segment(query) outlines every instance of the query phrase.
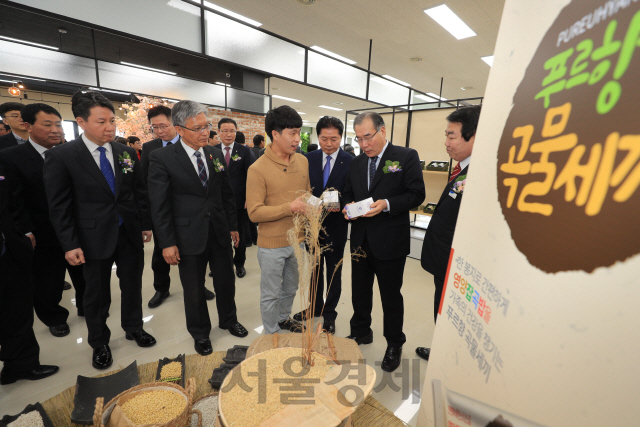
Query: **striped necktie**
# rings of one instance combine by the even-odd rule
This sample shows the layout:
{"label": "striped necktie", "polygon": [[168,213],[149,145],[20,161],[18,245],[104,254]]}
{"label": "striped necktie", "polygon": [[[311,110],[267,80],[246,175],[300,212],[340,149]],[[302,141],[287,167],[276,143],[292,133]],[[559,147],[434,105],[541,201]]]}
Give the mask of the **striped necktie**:
{"label": "striped necktie", "polygon": [[459,162],[454,168],[449,179],[449,182],[453,181],[460,173],[461,172],[461,168]]}

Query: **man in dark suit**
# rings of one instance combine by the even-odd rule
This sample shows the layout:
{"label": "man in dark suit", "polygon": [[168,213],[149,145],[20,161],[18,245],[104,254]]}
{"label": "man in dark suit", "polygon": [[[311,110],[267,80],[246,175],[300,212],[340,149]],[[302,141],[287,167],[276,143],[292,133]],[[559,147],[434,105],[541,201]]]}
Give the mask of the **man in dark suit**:
{"label": "man in dark suit", "polygon": [[263,148],[264,148],[265,144],[265,139],[263,135],[258,134],[253,137],[253,146],[251,149],[253,152],[256,159],[260,158],[260,153]]}
{"label": "man in dark suit", "polygon": [[13,383],[20,379],[37,380],[53,375],[60,369],[56,366],[40,365],[39,358],[40,349],[33,330],[34,317],[33,310],[33,296],[31,276],[31,267],[33,248],[31,241],[17,226],[18,214],[11,189],[12,179],[6,175],[4,168],[0,165],[0,358],[4,363],[0,376],[0,385]]}
{"label": "man in dark suit", "polygon": [[21,112],[24,107],[23,104],[16,102],[8,102],[0,105],[0,116],[6,124],[10,126],[11,130],[12,131],[0,137],[0,150],[12,147],[27,142],[29,135],[21,116]]}
{"label": "man in dark suit", "polygon": [[[323,327],[329,333],[335,334],[336,309],[341,293],[341,284],[342,260],[348,232],[348,222],[341,213],[342,203],[341,207],[330,211],[323,222],[324,232],[321,243],[327,246],[327,250],[322,253],[316,274],[317,280],[317,291],[315,301],[309,301],[314,306],[311,312],[314,317],[323,316]],[[344,128],[342,123],[337,117],[325,116],[320,119],[316,126],[320,149],[306,154],[309,164],[309,172],[310,182],[314,196],[320,198],[325,190],[332,189],[343,195],[347,175],[353,157],[339,148]],[[306,320],[307,309],[294,315],[294,319],[298,321]],[[324,294],[324,277],[327,281],[326,292],[326,302],[323,298]],[[323,269],[326,262],[326,277]]]}
{"label": "man in dark suit", "polygon": [[[246,190],[247,172],[249,168],[255,160],[255,157],[249,148],[243,144],[237,142],[236,139],[239,134],[236,122],[230,118],[221,118],[218,123],[218,130],[222,143],[214,147],[221,150],[224,158],[232,188],[235,196],[237,223],[240,239],[239,243],[235,249],[234,262],[237,277],[242,279],[246,274],[246,270],[244,266],[246,259],[247,227],[248,217],[246,209]],[[242,138],[244,141],[244,134]]]}
{"label": "man in dark suit", "polygon": [[[384,335],[387,341],[387,349],[381,365],[382,370],[393,372],[401,362],[402,346],[406,340],[403,330],[404,305],[401,290],[406,257],[410,251],[410,225],[409,210],[424,201],[425,190],[419,158],[416,150],[392,145],[386,139],[386,131],[383,119],[377,112],[360,113],[354,120],[354,128],[362,153],[352,161],[345,185],[344,197],[345,205],[372,197],[374,201],[370,206],[371,210],[363,216],[352,220],[350,241],[352,254],[360,248],[367,256],[352,260],[352,298],[354,314],[350,322],[351,330],[350,338],[361,344],[372,343],[374,334],[371,329],[372,291],[375,276],[378,282],[384,315]],[[346,208],[343,212],[347,219]]]}
{"label": "man in dark suit", "polygon": [[[171,115],[171,109],[163,105],[159,105],[150,109],[147,115],[152,130],[157,138],[151,141],[144,143],[142,147],[141,162],[144,178],[145,186],[147,183],[150,154],[157,149],[166,147],[174,144],[179,141],[179,137],[172,122]],[[154,249],[152,257],[152,268],[154,275],[154,283],[155,293],[148,303],[149,308],[157,308],[170,295],[169,291],[170,285],[170,265],[166,263],[162,254],[162,249],[158,243],[157,238],[154,238]],[[213,300],[216,294],[205,288],[206,300]]]}
{"label": "man in dark suit", "polygon": [[[436,319],[439,311],[457,219],[462,198],[463,191],[474,143],[481,107],[481,105],[458,109],[447,117],[448,124],[445,133],[445,144],[446,150],[450,157],[458,162],[453,170],[432,216],[424,238],[421,256],[421,264],[424,269],[433,275],[435,287],[434,304],[434,322]],[[418,347],[415,352],[422,358],[428,361],[430,354],[430,348],[424,347]]]}
{"label": "man in dark suit", "polygon": [[114,362],[109,345],[111,332],[106,323],[111,301],[110,283],[112,266],[116,262],[121,294],[121,324],[127,340],[135,340],[140,347],[150,347],[157,341],[143,330],[141,290],[144,261],[144,243],[151,240],[151,224],[147,197],[140,165],[134,149],[112,141],[115,136],[115,111],[111,102],[98,92],[88,91],[84,93],[77,91],[72,98],[72,111],[84,133],[78,138],[47,152],[44,167],[45,186],[52,223],[69,263],[73,265],[83,264],[86,287],[84,298],[84,312],[88,330],[88,343],[93,349],[92,365],[97,369],[106,369]]}
{"label": "man in dark suit", "polygon": [[211,325],[208,309],[204,295],[204,285],[208,262],[214,274],[213,279],[220,328],[229,330],[233,336],[245,337],[249,332],[237,321],[235,299],[235,278],[233,272],[231,240],[237,245],[239,238],[236,216],[236,205],[222,153],[206,144],[211,126],[207,121],[207,107],[192,101],[181,101],[173,106],[172,119],[180,138],[180,142],[151,154],[148,178],[148,187],[154,228],[166,262],[178,266],[183,289],[187,329],[194,339],[196,351],[202,355],[212,354],[212,347],[209,337]]}
{"label": "man in dark suit", "polygon": [[[34,247],[33,270],[34,309],[39,319],[48,326],[52,335],[59,338],[71,333],[67,322],[69,311],[60,305],[64,286],[67,263],[64,253],[50,220],[43,175],[44,157],[46,152],[60,144],[62,132],[62,120],[58,110],[42,102],[26,105],[22,112],[22,117],[30,135],[29,142],[2,151],[0,159],[13,183],[12,188],[18,209],[20,229],[31,239]],[[76,305],[82,307],[85,284],[83,279],[79,280],[76,275]]]}
{"label": "man in dark suit", "polygon": [[7,134],[11,133],[11,129],[9,125],[3,122],[3,120],[0,120],[0,136],[3,136]]}

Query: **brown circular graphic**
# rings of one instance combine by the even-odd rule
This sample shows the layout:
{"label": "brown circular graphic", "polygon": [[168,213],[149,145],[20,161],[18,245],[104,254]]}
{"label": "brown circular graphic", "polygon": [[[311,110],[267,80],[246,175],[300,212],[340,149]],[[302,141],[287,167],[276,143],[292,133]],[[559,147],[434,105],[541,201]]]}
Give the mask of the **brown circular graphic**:
{"label": "brown circular graphic", "polygon": [[501,138],[498,152],[497,181],[500,204],[515,244],[533,266],[550,273],[574,270],[592,271],[624,260],[640,252],[640,124],[640,2],[631,1],[594,1],[574,0],[562,10],[543,38],[513,98],[513,105]]}

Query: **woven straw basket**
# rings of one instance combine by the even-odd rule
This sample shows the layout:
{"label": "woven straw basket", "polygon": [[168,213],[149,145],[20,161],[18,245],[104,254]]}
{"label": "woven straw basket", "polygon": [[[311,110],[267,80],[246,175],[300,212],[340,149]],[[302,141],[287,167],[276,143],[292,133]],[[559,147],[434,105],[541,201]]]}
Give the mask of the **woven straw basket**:
{"label": "woven straw basket", "polygon": [[[168,382],[158,382],[139,385],[123,392],[112,399],[108,404],[104,405],[104,399],[101,397],[96,399],[96,405],[93,420],[93,427],[105,427],[113,409],[120,398],[130,393],[142,391],[164,390],[171,389],[176,392],[185,397],[187,403],[182,413],[170,421],[164,424],[157,424],[158,427],[188,427],[190,423],[192,413],[193,398],[195,393],[196,385],[194,378],[188,378],[185,389],[178,385]],[[198,426],[201,427],[201,416],[198,410],[197,413],[199,419]]]}
{"label": "woven straw basket", "polygon": [[[213,396],[218,396],[219,393],[217,391],[205,395],[200,397],[193,402],[192,408],[195,407],[198,402],[205,399],[209,398]],[[192,414],[197,414],[199,418],[199,423],[198,421],[197,427],[203,427],[203,419],[202,415],[199,410],[195,409],[192,409]],[[220,422],[219,413],[216,418],[216,422],[215,427],[221,426]]]}

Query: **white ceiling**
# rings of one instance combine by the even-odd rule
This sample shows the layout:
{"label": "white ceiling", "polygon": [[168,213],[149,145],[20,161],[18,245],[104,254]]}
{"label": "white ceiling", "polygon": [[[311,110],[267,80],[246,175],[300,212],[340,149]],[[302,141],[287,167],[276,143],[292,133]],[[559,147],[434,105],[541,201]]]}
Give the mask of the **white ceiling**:
{"label": "white ceiling", "polygon": [[[505,0],[448,0],[444,1],[478,36],[457,40],[426,14],[423,10],[442,4],[444,0],[316,0],[315,4],[305,5],[296,0],[212,0],[213,3],[261,22],[262,28],[307,46],[317,45],[357,62],[357,66],[367,69],[369,50],[369,39],[373,40],[371,71],[382,75],[386,74],[409,83],[418,90],[436,93],[440,91],[440,77],[444,78],[443,97],[451,99],[483,96],[490,67],[479,58],[493,54]],[[272,79],[271,85],[282,89],[271,93],[305,100],[305,95],[316,96],[322,91],[313,90],[307,94],[305,86],[286,82],[279,79]],[[291,103],[293,107],[308,113],[306,105]],[[344,102],[340,96],[331,94],[329,101]],[[423,57],[421,62],[410,62],[411,57]],[[356,108],[360,108],[365,102],[356,101]],[[333,112],[339,117],[344,118],[344,112]],[[281,104],[274,98],[274,107]],[[314,98],[312,104],[321,105]],[[474,87],[463,91],[461,87]],[[323,114],[331,112],[324,109]]]}

